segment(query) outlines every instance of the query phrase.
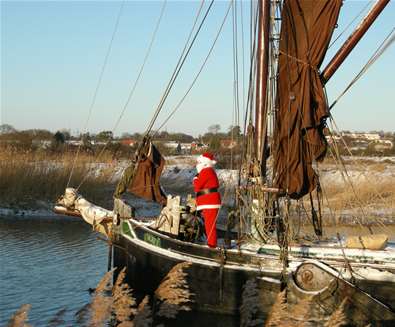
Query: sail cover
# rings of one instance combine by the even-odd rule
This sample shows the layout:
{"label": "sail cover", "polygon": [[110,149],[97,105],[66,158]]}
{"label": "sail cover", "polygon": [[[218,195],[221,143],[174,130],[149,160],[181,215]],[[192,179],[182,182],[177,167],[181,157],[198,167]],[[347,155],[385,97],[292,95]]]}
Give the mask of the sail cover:
{"label": "sail cover", "polygon": [[319,76],[319,68],[322,62],[338,18],[342,0],[285,0],[283,8],[280,47],[277,104],[276,127],[274,136],[275,170],[275,183],[277,187],[285,191],[291,198],[298,199],[314,190],[318,182],[318,177],[312,167],[313,160],[320,161],[325,157],[327,145],[323,132],[325,121],[329,113],[328,106],[322,83]]}
{"label": "sail cover", "polygon": [[160,186],[160,177],[165,164],[165,160],[155,146],[149,141],[144,141],[145,144],[139,153],[136,159],[125,171],[118,185],[114,195],[116,197],[120,197],[123,192],[127,189],[127,191],[139,197],[149,200],[155,201],[165,205],[166,201],[166,197]]}

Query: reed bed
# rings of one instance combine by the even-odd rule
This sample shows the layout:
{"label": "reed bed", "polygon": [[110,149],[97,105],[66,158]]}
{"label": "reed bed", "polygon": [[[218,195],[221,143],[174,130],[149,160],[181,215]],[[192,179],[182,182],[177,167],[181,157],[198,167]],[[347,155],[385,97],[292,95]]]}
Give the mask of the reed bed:
{"label": "reed bed", "polygon": [[[133,291],[125,281],[125,268],[119,272],[116,281],[112,283],[115,268],[104,275],[97,285],[92,296],[91,302],[83,306],[75,315],[76,321],[74,326],[84,326],[97,327],[101,326],[124,327],[159,327],[175,318],[180,311],[190,311],[194,296],[189,289],[187,281],[189,262],[181,262],[173,267],[162,281],[152,296],[147,295],[139,302],[133,297]],[[268,327],[307,327],[312,326],[335,327],[347,326],[352,323],[347,317],[349,298],[345,297],[339,305],[333,309],[332,315],[323,319],[319,310],[315,310],[320,307],[314,296],[307,297],[291,304],[286,289],[278,293],[269,313],[266,317],[262,315],[263,303],[261,298],[268,295],[259,291],[255,278],[247,281],[243,288],[242,297],[242,304],[240,308],[240,327],[247,327],[263,326]],[[33,327],[28,322],[28,314],[31,304],[24,304],[9,320],[7,327]],[[67,309],[60,309],[47,325],[52,327],[64,325],[65,321],[63,319]]]}
{"label": "reed bed", "polygon": [[364,179],[356,181],[351,185],[349,184],[330,184],[325,187],[324,191],[331,208],[336,214],[344,210],[350,210],[361,211],[361,209],[367,213],[381,208],[385,208],[387,212],[379,212],[383,215],[394,216],[395,212],[395,178],[390,176],[389,177],[380,179],[375,179],[372,181],[368,181]]}
{"label": "reed bed", "polygon": [[28,313],[31,308],[31,304],[23,304],[15,313],[10,319],[7,325],[7,327],[30,327],[32,326],[27,323],[28,317]]}
{"label": "reed bed", "polygon": [[80,190],[87,198],[100,203],[104,203],[106,195],[105,192],[112,180],[113,174],[113,165],[110,157],[106,156],[99,158],[100,162],[94,156],[83,153],[76,157],[76,153],[72,152],[56,153],[46,152],[13,150],[12,148],[0,147],[0,206],[13,208],[34,209],[45,206],[45,202],[54,202],[59,195],[63,194],[65,188],[68,183],[71,171],[73,171],[69,186],[77,187],[84,180]]}
{"label": "reed bed", "polygon": [[[83,306],[75,315],[76,321],[76,325],[93,327],[106,326],[129,327],[147,327],[158,326],[165,320],[175,318],[180,311],[190,311],[190,306],[193,301],[193,295],[189,290],[189,286],[186,279],[187,275],[186,269],[191,265],[187,262],[181,262],[173,267],[165,277],[154,293],[153,297],[146,296],[138,303],[133,295],[133,291],[128,284],[124,282],[125,274],[125,268],[119,272],[116,280],[112,286],[114,269],[106,273],[98,283],[93,294],[91,302]],[[24,304],[9,320],[7,327],[32,327],[28,323],[28,313],[31,307],[31,304]],[[64,323],[63,318],[66,310],[62,309],[48,322],[48,326],[60,326]]]}
{"label": "reed bed", "polygon": [[264,325],[266,327],[307,327],[312,326],[335,327],[345,326],[350,324],[345,313],[347,300],[346,297],[339,306],[332,313],[327,320],[318,319],[313,315],[314,309],[314,303],[315,301],[314,296],[312,296],[299,300],[299,302],[291,306],[287,302],[287,292],[286,289],[278,294]]}

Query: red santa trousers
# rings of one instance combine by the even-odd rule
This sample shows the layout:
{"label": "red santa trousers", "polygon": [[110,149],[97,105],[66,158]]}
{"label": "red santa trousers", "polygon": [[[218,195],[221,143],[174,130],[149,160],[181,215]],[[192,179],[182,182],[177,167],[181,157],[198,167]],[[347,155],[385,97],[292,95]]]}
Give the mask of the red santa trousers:
{"label": "red santa trousers", "polygon": [[214,248],[217,246],[217,242],[216,223],[217,217],[219,210],[219,208],[216,208],[212,209],[203,209],[202,212],[204,220],[207,239],[207,243],[209,247]]}

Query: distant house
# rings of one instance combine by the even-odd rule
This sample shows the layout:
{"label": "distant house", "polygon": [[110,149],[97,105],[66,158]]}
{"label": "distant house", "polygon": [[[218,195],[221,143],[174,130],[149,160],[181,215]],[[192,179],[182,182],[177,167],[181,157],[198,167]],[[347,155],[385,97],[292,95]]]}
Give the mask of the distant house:
{"label": "distant house", "polygon": [[69,145],[75,146],[79,146],[83,144],[82,140],[66,140],[65,143]]}
{"label": "distant house", "polygon": [[327,142],[329,143],[327,144],[331,144],[337,142],[341,140],[341,136],[337,135],[326,135],[325,137]]}
{"label": "distant house", "polygon": [[199,153],[203,152],[208,149],[209,146],[206,144],[198,142],[192,142],[190,145],[190,151],[193,153]]}
{"label": "distant house", "polygon": [[123,145],[127,146],[131,146],[131,147],[135,145],[136,143],[136,141],[132,139],[128,138],[129,139],[123,139],[119,142]]}
{"label": "distant house", "polygon": [[393,148],[393,142],[390,140],[379,140],[374,142],[374,149],[377,151],[381,151],[388,150]]}
{"label": "distant house", "polygon": [[350,133],[342,132],[342,136],[347,137],[353,139],[363,139],[371,141],[376,141],[381,139],[381,135],[378,133],[357,133],[359,132],[354,133]]}
{"label": "distant house", "polygon": [[381,137],[379,133],[364,133],[364,138],[370,141],[377,141],[381,139]]}
{"label": "distant house", "polygon": [[224,140],[220,140],[220,144],[222,148],[231,149],[237,146],[237,144],[236,140],[228,139],[222,139]]}
{"label": "distant house", "polygon": [[179,143],[174,141],[169,141],[162,144],[168,148],[175,149],[176,149]]}

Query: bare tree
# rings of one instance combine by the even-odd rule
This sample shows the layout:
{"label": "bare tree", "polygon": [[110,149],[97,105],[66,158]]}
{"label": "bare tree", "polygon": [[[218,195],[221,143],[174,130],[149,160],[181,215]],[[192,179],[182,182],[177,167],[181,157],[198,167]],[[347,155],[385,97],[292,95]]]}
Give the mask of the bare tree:
{"label": "bare tree", "polygon": [[221,130],[221,126],[218,124],[213,124],[215,125],[210,125],[208,128],[208,132],[212,134],[216,134]]}

